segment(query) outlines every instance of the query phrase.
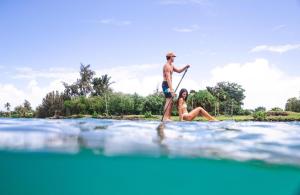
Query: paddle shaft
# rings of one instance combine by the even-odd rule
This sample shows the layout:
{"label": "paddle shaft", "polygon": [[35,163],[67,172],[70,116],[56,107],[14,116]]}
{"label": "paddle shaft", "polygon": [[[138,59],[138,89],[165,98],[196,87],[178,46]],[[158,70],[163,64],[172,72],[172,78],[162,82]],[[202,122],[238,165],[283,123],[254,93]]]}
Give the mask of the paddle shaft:
{"label": "paddle shaft", "polygon": [[[189,68],[187,68],[184,73],[179,82],[174,92],[175,94],[180,85],[188,69]],[[167,106],[164,110],[161,121],[163,121],[164,116],[166,111],[170,105],[170,103],[173,101],[169,101],[168,105]]]}

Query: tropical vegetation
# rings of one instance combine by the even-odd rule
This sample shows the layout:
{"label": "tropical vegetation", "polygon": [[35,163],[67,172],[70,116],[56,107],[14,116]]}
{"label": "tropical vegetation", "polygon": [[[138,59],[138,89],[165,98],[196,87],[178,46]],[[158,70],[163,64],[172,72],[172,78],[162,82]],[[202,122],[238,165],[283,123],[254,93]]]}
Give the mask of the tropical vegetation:
{"label": "tropical vegetation", "polygon": [[[81,64],[79,73],[80,77],[73,83],[69,83],[63,82],[64,92],[55,91],[49,92],[43,99],[41,104],[34,111],[29,101],[25,100],[23,104],[18,106],[11,110],[11,105],[8,101],[4,105],[6,111],[0,112],[0,116],[5,117],[36,117],[40,118],[53,117],[79,117],[86,116],[99,117],[126,116],[133,119],[158,119],[162,113],[165,99],[162,93],[158,91],[147,96],[141,96],[136,93],[129,94],[113,91],[111,87],[114,83],[111,77],[106,74],[96,78],[96,73],[92,70],[90,65]],[[288,99],[284,110],[280,108],[276,107],[268,111],[262,106],[256,108],[252,110],[242,108],[245,97],[245,91],[242,86],[236,83],[228,82],[220,82],[213,86],[207,86],[205,90],[190,90],[188,101],[189,110],[199,106],[206,109],[207,111],[216,116],[221,120],[225,119],[244,120],[257,120],[259,121],[281,119],[287,120],[290,115],[295,120],[298,115],[293,113],[300,112],[300,101],[297,97]],[[172,115],[178,115],[177,110],[175,105]]]}

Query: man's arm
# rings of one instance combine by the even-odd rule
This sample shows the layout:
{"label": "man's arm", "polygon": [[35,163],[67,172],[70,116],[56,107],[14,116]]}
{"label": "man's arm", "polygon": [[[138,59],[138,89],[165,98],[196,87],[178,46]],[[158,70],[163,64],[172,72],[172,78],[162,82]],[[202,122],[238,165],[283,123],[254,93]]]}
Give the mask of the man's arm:
{"label": "man's arm", "polygon": [[184,66],[186,67],[180,68],[176,68],[174,65],[173,69],[175,72],[180,73],[184,71],[185,70],[191,66],[189,65]]}

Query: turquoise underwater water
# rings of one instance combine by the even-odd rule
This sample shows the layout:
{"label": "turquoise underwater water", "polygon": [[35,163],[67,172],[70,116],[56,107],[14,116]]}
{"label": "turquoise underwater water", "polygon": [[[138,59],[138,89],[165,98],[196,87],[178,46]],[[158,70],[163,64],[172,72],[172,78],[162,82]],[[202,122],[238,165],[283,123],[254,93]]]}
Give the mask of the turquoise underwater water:
{"label": "turquoise underwater water", "polygon": [[85,194],[154,194],[250,194],[295,195],[300,194],[300,154],[299,123],[258,123],[254,122],[238,123],[232,121],[213,123],[198,122],[188,123],[166,123],[163,129],[163,136],[158,136],[156,129],[158,122],[99,120],[94,119],[60,120],[4,119],[0,119],[0,194],[6,195],[23,194],[70,194],[74,195]]}

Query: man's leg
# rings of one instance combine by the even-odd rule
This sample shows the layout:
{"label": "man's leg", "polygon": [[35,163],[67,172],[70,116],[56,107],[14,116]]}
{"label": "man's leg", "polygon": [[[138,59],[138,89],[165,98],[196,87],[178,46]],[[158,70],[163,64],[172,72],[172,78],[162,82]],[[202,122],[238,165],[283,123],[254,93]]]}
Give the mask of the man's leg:
{"label": "man's leg", "polygon": [[168,119],[171,120],[172,111],[173,105],[173,100],[171,97],[171,102],[168,109],[169,110],[168,113]]}
{"label": "man's leg", "polygon": [[164,113],[163,120],[163,121],[168,120],[169,120],[171,113],[170,112],[170,108],[172,105],[171,106],[172,102],[172,98],[166,98],[166,100],[164,108],[164,112],[163,115]]}

